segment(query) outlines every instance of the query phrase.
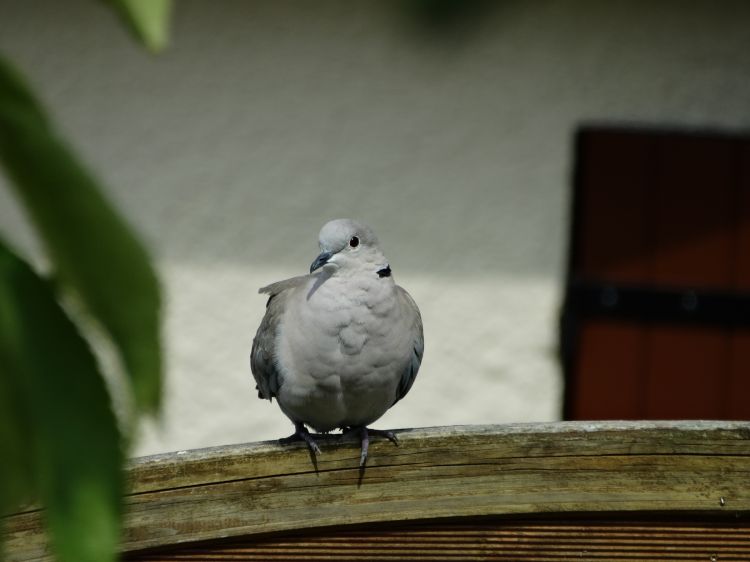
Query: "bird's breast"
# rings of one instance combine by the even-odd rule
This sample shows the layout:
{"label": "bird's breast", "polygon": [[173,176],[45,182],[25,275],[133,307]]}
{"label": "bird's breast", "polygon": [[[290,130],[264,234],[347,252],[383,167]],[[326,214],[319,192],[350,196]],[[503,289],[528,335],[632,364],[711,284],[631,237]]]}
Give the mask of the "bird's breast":
{"label": "bird's breast", "polygon": [[297,370],[307,372],[315,378],[323,378],[330,375],[345,376],[349,373],[356,374],[379,367],[388,362],[389,351],[394,347],[389,344],[393,324],[397,321],[399,313],[392,283],[375,277],[373,281],[367,280],[360,283],[345,283],[332,277],[319,286],[298,294],[299,304],[291,309],[297,312],[284,318],[282,329],[285,335],[287,356],[291,358]]}
{"label": "bird's breast", "polygon": [[393,286],[385,283],[364,283],[346,286],[342,283],[328,281],[309,297],[308,303],[311,313],[308,318],[309,324],[308,328],[327,335],[338,344],[338,350],[345,356],[351,356],[362,352],[371,341],[377,341],[386,334],[394,312]]}
{"label": "bird's breast", "polygon": [[288,308],[294,312],[284,316],[278,339],[278,359],[283,381],[278,397],[279,402],[291,418],[302,420],[321,430],[348,425],[364,424],[378,418],[393,403],[404,366],[404,357],[410,357],[410,342],[402,341],[394,327],[400,320],[400,311],[392,282],[344,286],[330,278],[313,291],[300,292],[298,306]]}

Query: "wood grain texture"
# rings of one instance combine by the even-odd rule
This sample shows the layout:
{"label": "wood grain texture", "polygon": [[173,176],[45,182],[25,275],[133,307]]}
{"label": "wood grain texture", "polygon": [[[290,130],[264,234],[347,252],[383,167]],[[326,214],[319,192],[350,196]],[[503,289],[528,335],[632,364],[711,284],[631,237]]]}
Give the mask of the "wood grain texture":
{"label": "wood grain texture", "polygon": [[702,561],[747,561],[750,554],[750,525],[746,522],[716,525],[681,521],[657,521],[639,522],[618,520],[590,521],[533,520],[517,521],[499,519],[494,521],[468,521],[460,523],[407,523],[396,526],[372,526],[366,529],[325,529],[310,533],[293,533],[272,537],[248,537],[244,539],[185,546],[175,551],[157,551],[138,553],[126,557],[127,562],[228,561],[287,560],[510,560],[522,562],[602,560],[613,561],[641,561],[668,560],[673,562]]}
{"label": "wood grain texture", "polygon": [[[126,498],[126,522],[122,545],[123,552],[210,540],[351,525],[482,516],[524,516],[548,513],[567,514],[665,512],[670,514],[697,513],[708,519],[730,514],[743,518],[750,510],[750,422],[567,422],[563,423],[431,428],[399,431],[400,447],[379,440],[374,442],[364,475],[357,469],[358,445],[354,440],[331,436],[320,441],[323,452],[314,468],[307,450],[301,445],[285,445],[269,442],[204,449],[136,459],[129,468],[130,491]],[[49,560],[37,509],[5,518],[5,536],[10,561]]]}

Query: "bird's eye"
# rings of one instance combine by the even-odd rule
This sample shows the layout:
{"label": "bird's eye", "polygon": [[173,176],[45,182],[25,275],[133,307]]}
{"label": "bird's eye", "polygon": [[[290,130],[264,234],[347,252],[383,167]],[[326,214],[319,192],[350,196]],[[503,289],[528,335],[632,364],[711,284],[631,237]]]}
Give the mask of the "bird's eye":
{"label": "bird's eye", "polygon": [[359,238],[356,236],[355,236],[350,239],[349,244],[352,248],[356,248],[359,244]]}

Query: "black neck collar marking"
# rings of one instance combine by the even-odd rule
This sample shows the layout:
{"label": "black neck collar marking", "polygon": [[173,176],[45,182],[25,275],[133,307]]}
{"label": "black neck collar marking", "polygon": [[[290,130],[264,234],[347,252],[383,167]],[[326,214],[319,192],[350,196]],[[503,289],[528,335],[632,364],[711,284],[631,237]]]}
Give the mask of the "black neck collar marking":
{"label": "black neck collar marking", "polygon": [[391,275],[391,269],[389,265],[386,265],[385,267],[377,271],[378,276],[381,278],[386,277],[390,277]]}

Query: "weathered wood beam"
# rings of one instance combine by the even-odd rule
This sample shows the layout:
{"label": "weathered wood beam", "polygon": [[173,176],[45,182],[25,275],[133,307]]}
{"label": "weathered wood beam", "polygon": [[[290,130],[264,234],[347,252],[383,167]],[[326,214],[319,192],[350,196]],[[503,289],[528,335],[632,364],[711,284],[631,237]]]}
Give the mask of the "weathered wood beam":
{"label": "weathered wood beam", "polygon": [[[386,441],[373,442],[367,468],[362,474],[357,465],[359,450],[355,440],[332,436],[320,440],[323,451],[314,468],[306,447],[268,442],[210,448],[135,459],[128,468],[130,487],[126,500],[127,515],[122,546],[123,552],[200,541],[325,527],[477,516],[517,515],[664,512],[674,514],[701,514],[708,518],[750,514],[750,422],[578,422],[442,427],[398,431],[399,448]],[[11,561],[48,560],[38,511],[31,511],[6,518],[6,543]]]}

